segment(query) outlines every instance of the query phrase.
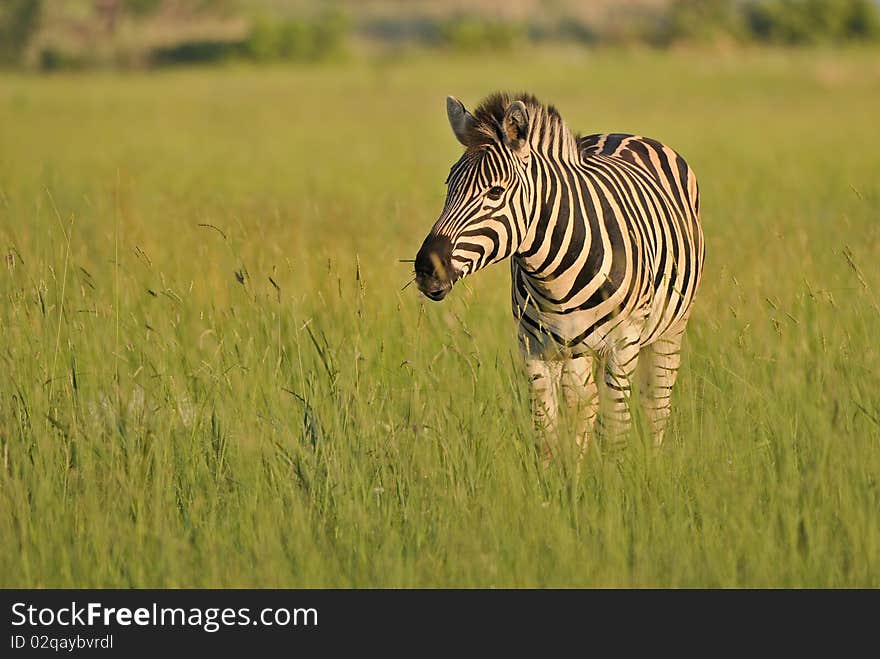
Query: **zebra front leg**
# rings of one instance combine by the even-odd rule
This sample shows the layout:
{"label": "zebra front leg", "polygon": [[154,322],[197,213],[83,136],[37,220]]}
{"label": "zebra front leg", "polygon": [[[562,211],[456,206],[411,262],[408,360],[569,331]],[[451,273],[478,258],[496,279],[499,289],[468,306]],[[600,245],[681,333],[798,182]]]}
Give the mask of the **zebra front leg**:
{"label": "zebra front leg", "polygon": [[575,440],[582,453],[586,451],[594,430],[598,407],[598,390],[593,370],[593,358],[589,354],[572,358],[563,364],[561,380],[562,397],[569,419],[573,423],[575,430]]}
{"label": "zebra front leg", "polygon": [[533,419],[541,450],[543,454],[545,467],[555,451],[557,442],[558,392],[562,366],[562,361],[548,361],[529,355],[526,359],[526,366],[530,382],[532,405]]}
{"label": "zebra front leg", "polygon": [[680,352],[684,328],[677,333],[662,337],[647,347],[645,389],[641,396],[644,410],[651,427],[654,445],[659,447],[662,443],[671,409],[671,392],[676,380],[681,361]]}
{"label": "zebra front leg", "polygon": [[601,392],[602,406],[601,428],[603,436],[613,444],[622,443],[629,431],[632,419],[630,406],[633,376],[637,368],[640,345],[637,334],[620,341],[606,356],[604,372],[604,385]]}

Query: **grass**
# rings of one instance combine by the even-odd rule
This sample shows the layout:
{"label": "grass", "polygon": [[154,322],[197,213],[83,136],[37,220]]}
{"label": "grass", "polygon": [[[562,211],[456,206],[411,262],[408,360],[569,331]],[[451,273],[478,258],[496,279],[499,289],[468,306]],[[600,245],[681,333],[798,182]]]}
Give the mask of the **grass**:
{"label": "grass", "polygon": [[[730,586],[880,587],[880,272],[880,187],[875,109],[880,105],[880,67],[873,51],[749,51],[733,54],[540,51],[478,58],[405,58],[317,68],[196,70],[134,75],[4,76],[0,83],[0,395],[0,587]],[[412,257],[442,207],[445,173],[460,151],[445,121],[444,96],[451,92],[471,105],[495,88],[528,89],[557,107],[582,132],[627,131],[655,136],[679,148],[697,172],[702,185],[708,265],[689,331],[668,440],[656,455],[638,432],[622,454],[591,450],[578,481],[559,468],[542,470],[530,430],[526,384],[516,349],[506,266],[496,266],[464,282],[439,306],[407,287]]]}

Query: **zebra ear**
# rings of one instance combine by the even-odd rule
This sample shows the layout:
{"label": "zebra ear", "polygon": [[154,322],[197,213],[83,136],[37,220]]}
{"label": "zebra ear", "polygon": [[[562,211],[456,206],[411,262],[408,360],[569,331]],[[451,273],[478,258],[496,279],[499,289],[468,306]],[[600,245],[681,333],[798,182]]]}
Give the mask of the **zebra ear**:
{"label": "zebra ear", "polygon": [[468,112],[463,104],[458,100],[452,96],[447,96],[446,102],[448,118],[453,131],[456,137],[461,144],[465,146],[469,146],[469,135],[472,128],[476,121],[472,114]]}
{"label": "zebra ear", "polygon": [[510,149],[521,156],[526,148],[529,125],[528,114],[525,106],[522,101],[515,101],[508,106],[502,124],[505,138],[505,142]]}

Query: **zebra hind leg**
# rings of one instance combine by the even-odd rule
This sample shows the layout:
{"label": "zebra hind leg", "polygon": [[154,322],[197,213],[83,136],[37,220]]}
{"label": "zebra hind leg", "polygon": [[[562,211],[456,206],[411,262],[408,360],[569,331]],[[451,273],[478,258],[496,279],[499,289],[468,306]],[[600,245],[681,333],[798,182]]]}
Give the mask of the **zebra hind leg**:
{"label": "zebra hind leg", "polygon": [[562,369],[561,382],[561,392],[567,418],[575,430],[575,442],[581,453],[586,451],[594,431],[598,408],[598,390],[594,374],[594,360],[591,355],[585,354],[571,359],[565,362]]}
{"label": "zebra hind leg", "polygon": [[543,455],[545,468],[548,464],[557,446],[558,416],[559,407],[558,400],[558,393],[561,376],[562,366],[562,361],[549,361],[529,356],[526,360],[526,367],[529,377],[531,393],[533,421]]}
{"label": "zebra hind leg", "polygon": [[652,432],[654,445],[659,447],[662,443],[671,409],[671,392],[676,380],[681,361],[680,352],[684,329],[683,325],[678,331],[664,336],[645,348],[645,386],[641,396],[642,404]]}
{"label": "zebra hind leg", "polygon": [[613,446],[621,445],[625,440],[631,426],[632,418],[630,405],[633,379],[638,363],[640,344],[637,333],[624,338],[605,356],[604,381],[600,393],[602,412],[600,419],[600,427],[603,439]]}

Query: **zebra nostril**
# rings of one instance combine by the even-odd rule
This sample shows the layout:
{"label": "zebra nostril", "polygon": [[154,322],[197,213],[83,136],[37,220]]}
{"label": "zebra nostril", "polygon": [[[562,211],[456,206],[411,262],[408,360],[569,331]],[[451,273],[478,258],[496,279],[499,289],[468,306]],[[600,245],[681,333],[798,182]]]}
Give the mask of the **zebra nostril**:
{"label": "zebra nostril", "polygon": [[418,253],[415,260],[415,270],[417,277],[426,278],[435,278],[444,282],[452,280],[453,272],[451,265],[452,245],[450,240],[443,236],[429,235],[425,240]]}

